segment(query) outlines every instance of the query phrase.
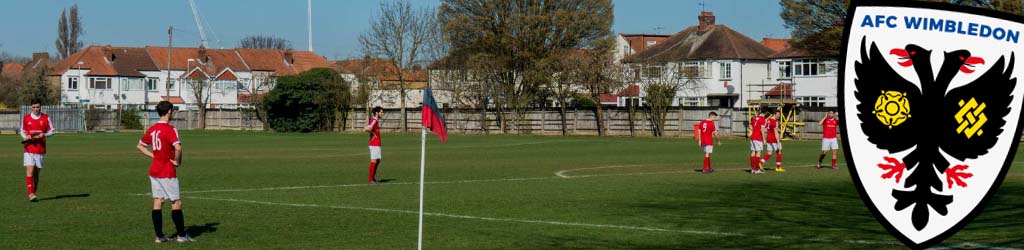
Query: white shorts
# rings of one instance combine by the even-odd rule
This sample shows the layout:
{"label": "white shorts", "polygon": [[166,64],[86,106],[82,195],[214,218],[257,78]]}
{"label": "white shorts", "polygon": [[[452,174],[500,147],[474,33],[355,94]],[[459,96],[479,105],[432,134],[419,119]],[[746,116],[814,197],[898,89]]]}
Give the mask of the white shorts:
{"label": "white shorts", "polygon": [[702,146],[703,151],[706,153],[712,153],[713,151],[713,146],[711,145],[704,145],[706,146]]}
{"label": "white shorts", "polygon": [[839,147],[836,138],[828,138],[822,140],[822,149],[823,151],[827,150],[831,150],[838,149]]}
{"label": "white shorts", "polygon": [[750,150],[753,151],[763,151],[764,145],[763,141],[751,140],[750,143]]}
{"label": "white shorts", "polygon": [[179,182],[177,178],[158,178],[150,177],[152,197],[155,198],[161,198],[170,201],[175,201],[180,200]]}
{"label": "white shorts", "polygon": [[377,146],[369,146],[370,155],[370,159],[372,160],[377,159],[381,159],[381,147]]}
{"label": "white shorts", "polygon": [[37,168],[42,168],[43,166],[43,161],[44,155],[40,154],[26,153],[24,153],[24,166],[33,166]]}
{"label": "white shorts", "polygon": [[776,142],[777,143],[767,143],[767,145],[766,147],[767,151],[778,151],[782,149],[782,147],[780,143]]}

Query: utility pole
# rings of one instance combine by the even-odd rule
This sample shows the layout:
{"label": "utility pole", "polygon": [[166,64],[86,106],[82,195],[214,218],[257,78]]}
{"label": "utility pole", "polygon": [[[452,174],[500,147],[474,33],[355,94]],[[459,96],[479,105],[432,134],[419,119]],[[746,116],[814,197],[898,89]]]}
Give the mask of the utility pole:
{"label": "utility pole", "polygon": [[170,87],[171,75],[170,71],[171,63],[172,38],[172,36],[173,26],[169,26],[168,31],[168,41],[167,62],[166,66],[167,70],[167,77],[165,83],[166,98],[170,99]]}
{"label": "utility pole", "polygon": [[308,5],[307,3],[308,8],[307,11],[308,31],[308,49],[311,53],[313,51],[312,38],[312,31],[311,10],[311,0],[307,0]]}

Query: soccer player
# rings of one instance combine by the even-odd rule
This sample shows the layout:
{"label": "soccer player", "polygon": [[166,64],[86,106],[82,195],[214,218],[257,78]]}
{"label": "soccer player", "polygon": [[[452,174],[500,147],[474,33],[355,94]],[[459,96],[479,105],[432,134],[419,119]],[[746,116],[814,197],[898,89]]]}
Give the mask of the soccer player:
{"label": "soccer player", "polygon": [[831,168],[836,170],[837,152],[838,147],[837,136],[838,119],[835,116],[834,111],[829,111],[826,116],[822,118],[819,122],[823,129],[822,150],[816,168],[821,168],[821,163],[829,149],[832,151],[832,155]]}
{"label": "soccer player", "polygon": [[[181,163],[182,148],[177,131],[169,122],[172,116],[173,105],[167,101],[161,101],[155,106],[160,119],[156,124],[152,125],[142,137],[137,145],[137,149],[143,154],[153,159],[150,166],[149,175],[153,200],[152,215],[152,220],[155,232],[155,243],[162,243],[168,241],[162,231],[162,206],[165,200],[172,203],[171,217],[177,231],[176,236],[176,242],[191,242],[195,241],[190,235],[186,234],[179,189],[179,184],[176,174],[176,169]],[[152,151],[148,148],[152,146]]]}
{"label": "soccer player", "polygon": [[[710,173],[714,171],[710,161],[710,156],[713,151],[714,140],[718,140],[718,135],[715,123],[718,117],[717,112],[710,112],[708,118],[699,123],[700,135],[698,142],[705,154],[703,164],[702,173]],[[721,141],[719,140],[718,144],[721,145]]]}
{"label": "soccer player", "polygon": [[46,152],[46,138],[54,135],[55,131],[48,115],[41,112],[41,100],[35,99],[30,102],[31,108],[31,113],[24,115],[19,133],[23,139],[24,160],[24,164],[26,171],[26,177],[25,182],[29,201],[34,202],[38,201],[36,193],[40,178],[39,174],[43,165],[43,159]]}
{"label": "soccer player", "polygon": [[751,152],[749,161],[751,168],[751,173],[756,174],[764,173],[760,159],[761,153],[764,147],[763,127],[765,126],[765,118],[764,114],[760,113],[758,115],[751,119],[750,126],[751,130],[750,141],[750,150]]}
{"label": "soccer player", "polygon": [[775,164],[776,162],[775,171],[778,172],[783,172],[785,171],[782,166],[782,148],[779,140],[782,136],[778,119],[780,115],[780,111],[775,111],[766,121],[766,149],[764,158],[759,161],[763,165],[775,152],[776,159]]}
{"label": "soccer player", "polygon": [[371,118],[368,122],[367,126],[364,128],[364,132],[370,133],[369,146],[370,157],[369,172],[369,184],[377,184],[376,171],[379,166],[381,159],[381,149],[380,128],[379,121],[383,114],[383,108],[379,106],[372,108]]}

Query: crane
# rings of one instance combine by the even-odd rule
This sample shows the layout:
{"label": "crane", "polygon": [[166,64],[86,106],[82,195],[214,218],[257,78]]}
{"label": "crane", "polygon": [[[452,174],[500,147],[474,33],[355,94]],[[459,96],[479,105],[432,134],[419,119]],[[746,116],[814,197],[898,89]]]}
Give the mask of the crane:
{"label": "crane", "polygon": [[192,12],[198,28],[201,38],[201,45],[204,47],[208,47],[206,35],[197,9],[196,7],[195,0],[188,0],[190,4]]}

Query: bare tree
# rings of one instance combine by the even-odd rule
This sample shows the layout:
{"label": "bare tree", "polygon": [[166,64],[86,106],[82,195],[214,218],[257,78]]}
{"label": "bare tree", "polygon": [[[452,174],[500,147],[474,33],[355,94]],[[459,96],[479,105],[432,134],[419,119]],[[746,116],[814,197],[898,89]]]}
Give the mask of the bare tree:
{"label": "bare tree", "polygon": [[60,58],[65,58],[79,51],[83,46],[83,42],[80,41],[80,37],[85,34],[82,27],[81,18],[78,13],[77,3],[70,8],[70,12],[62,11],[58,23],[58,35],[55,43],[57,52]]}
{"label": "bare tree", "polygon": [[186,87],[192,92],[195,104],[196,104],[199,112],[199,122],[198,120],[199,130],[204,130],[206,125],[206,119],[207,105],[211,96],[212,88],[212,79],[204,75],[202,75],[193,80],[188,78],[184,79]]}
{"label": "bare tree", "polygon": [[405,69],[412,69],[417,62],[422,62],[422,51],[427,44],[431,36],[436,35],[436,11],[428,8],[413,8],[411,3],[407,0],[381,3],[379,16],[370,20],[371,28],[359,37],[363,53],[372,58],[379,58],[387,60],[395,69],[399,83],[398,87],[401,113],[401,128],[403,132],[408,131],[406,109],[406,102],[407,90]]}
{"label": "bare tree", "polygon": [[[684,82],[693,82],[702,75],[701,69],[697,68],[687,68],[679,64],[677,67],[684,67],[679,69],[675,74],[664,72],[656,77],[649,78],[642,82],[642,88],[645,93],[644,99],[646,104],[644,108],[651,126],[651,131],[654,136],[664,136],[664,131],[668,109],[672,105],[677,93],[683,85]],[[664,69],[668,69],[667,65],[663,65]]]}
{"label": "bare tree", "polygon": [[270,88],[272,79],[265,77],[255,77],[247,82],[241,82],[239,90],[243,95],[247,96],[248,101],[252,106],[252,111],[256,117],[261,122],[264,131],[269,131],[270,129],[266,108],[264,106],[265,95]]}
{"label": "bare tree", "polygon": [[292,49],[291,42],[283,38],[278,37],[271,35],[249,35],[241,39],[240,39],[237,45],[238,48],[257,49],[272,49],[287,50]]}

